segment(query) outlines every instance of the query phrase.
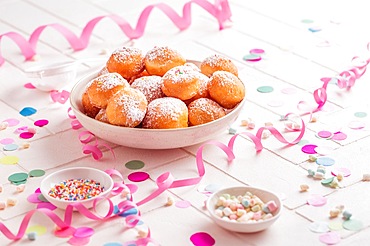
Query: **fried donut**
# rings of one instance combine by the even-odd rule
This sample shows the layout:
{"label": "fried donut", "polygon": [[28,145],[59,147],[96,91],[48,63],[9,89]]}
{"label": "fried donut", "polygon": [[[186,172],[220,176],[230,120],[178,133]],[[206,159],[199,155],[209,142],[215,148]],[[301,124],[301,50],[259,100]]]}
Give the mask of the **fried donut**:
{"label": "fried donut", "polygon": [[208,89],[210,97],[219,104],[223,107],[227,109],[231,109],[235,107],[238,103],[242,101],[245,95],[245,88],[243,82],[237,77],[233,74],[229,72],[225,71],[216,71],[212,75],[208,84]]}
{"label": "fried donut", "polygon": [[99,108],[106,108],[109,98],[118,91],[125,87],[129,87],[130,86],[128,82],[121,75],[117,73],[108,73],[100,76],[90,81],[87,85],[86,91],[88,96],[90,100],[93,105]]}
{"label": "fried donut", "polygon": [[83,109],[84,109],[84,113],[88,116],[92,118],[93,118],[99,113],[100,109],[100,108],[94,106],[91,102],[87,93],[88,92],[84,92],[82,96],[82,100],[81,101]]}
{"label": "fried donut", "polygon": [[186,100],[191,98],[196,95],[198,91],[200,86],[199,81],[199,73],[188,66],[178,66],[173,68],[166,72],[166,73],[162,78],[162,90],[166,96],[178,98],[182,100]]}
{"label": "fried donut", "polygon": [[108,103],[106,110],[106,115],[109,123],[115,125],[127,127],[136,127],[141,123],[145,116],[147,108],[147,101],[144,94],[138,90],[128,87],[121,90],[111,97]]}
{"label": "fried donut", "polygon": [[168,47],[154,47],[154,48],[148,51],[145,56],[144,61],[145,67],[149,74],[154,75],[163,76],[166,72],[174,67],[182,65],[184,65],[186,61],[186,59],[177,51]]}
{"label": "fried donut", "polygon": [[178,98],[168,97],[159,98],[154,100],[148,104],[147,113],[144,119],[142,124],[143,128],[158,129],[181,128],[188,127],[188,109],[185,103]]}
{"label": "fried donut", "polygon": [[95,115],[95,119],[100,121],[102,122],[109,123],[106,115],[106,109],[100,109],[100,110],[96,116]]}
{"label": "fried donut", "polygon": [[196,95],[191,98],[187,100],[184,100],[184,102],[188,105],[193,101],[200,98],[208,98],[209,96],[208,88],[209,78],[203,74],[202,73],[198,73],[199,78],[198,82],[199,84],[199,88],[196,94]]}
{"label": "fried donut", "polygon": [[215,54],[204,59],[201,64],[200,67],[202,73],[209,77],[216,71],[227,71],[235,75],[236,76],[238,76],[238,70],[234,63],[229,59],[223,56],[216,54]]}
{"label": "fried donut", "polygon": [[144,69],[144,56],[141,50],[137,48],[131,47],[122,47],[124,48],[117,49],[111,54],[106,64],[107,69],[110,73],[115,72],[119,73],[122,77],[129,81],[133,77],[139,75]]}
{"label": "fried donut", "polygon": [[219,104],[212,100],[207,98],[200,98],[195,100],[188,105],[188,111],[189,123],[193,126],[207,123],[213,121],[226,115],[224,108],[219,105]]}
{"label": "fried donut", "polygon": [[162,77],[153,75],[154,76],[145,76],[138,78],[133,82],[132,81],[131,87],[139,90],[145,95],[148,102],[149,103],[155,99],[160,98],[165,96],[161,88],[162,82]]}

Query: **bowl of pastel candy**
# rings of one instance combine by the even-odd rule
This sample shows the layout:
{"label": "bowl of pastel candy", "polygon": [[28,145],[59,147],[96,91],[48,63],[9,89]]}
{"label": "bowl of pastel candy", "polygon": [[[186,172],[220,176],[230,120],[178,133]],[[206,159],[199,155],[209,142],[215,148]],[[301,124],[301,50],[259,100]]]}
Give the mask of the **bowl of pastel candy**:
{"label": "bowl of pastel candy", "polygon": [[262,231],[271,226],[279,217],[281,213],[282,204],[280,198],[272,192],[259,188],[248,186],[242,186],[238,187],[232,187],[220,190],[212,194],[206,202],[206,207],[214,222],[225,229],[236,232],[245,233],[252,233]]}
{"label": "bowl of pastel candy", "polygon": [[105,172],[98,169],[86,167],[74,167],[72,168],[63,169],[50,174],[41,181],[40,189],[43,196],[52,204],[61,209],[66,209],[68,205],[79,203],[88,209],[93,207],[95,201],[98,202],[98,199],[104,199],[104,197],[108,197],[113,187],[114,182],[110,176]]}

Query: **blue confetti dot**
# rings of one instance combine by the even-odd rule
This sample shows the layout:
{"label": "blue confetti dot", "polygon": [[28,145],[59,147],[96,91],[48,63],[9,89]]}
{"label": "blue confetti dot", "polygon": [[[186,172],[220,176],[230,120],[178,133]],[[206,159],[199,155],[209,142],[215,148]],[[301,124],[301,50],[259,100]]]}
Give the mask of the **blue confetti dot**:
{"label": "blue confetti dot", "polygon": [[18,145],[16,144],[8,144],[6,145],[2,148],[6,151],[13,151],[18,149]]}
{"label": "blue confetti dot", "polygon": [[38,111],[34,108],[30,107],[27,107],[23,108],[20,112],[20,114],[23,116],[29,116],[34,114]]}
{"label": "blue confetti dot", "polygon": [[102,246],[122,246],[123,244],[116,242],[108,242],[110,243],[106,243]]}
{"label": "blue confetti dot", "polygon": [[317,158],[316,162],[318,165],[327,166],[331,166],[335,164],[335,160],[329,157],[320,157],[318,158]]}

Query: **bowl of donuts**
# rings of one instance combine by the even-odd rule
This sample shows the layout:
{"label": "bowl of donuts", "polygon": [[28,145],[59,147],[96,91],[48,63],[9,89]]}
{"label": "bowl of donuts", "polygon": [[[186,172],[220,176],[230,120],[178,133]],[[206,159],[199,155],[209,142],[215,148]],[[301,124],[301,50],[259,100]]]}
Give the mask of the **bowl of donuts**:
{"label": "bowl of donuts", "polygon": [[218,54],[207,57],[202,61],[193,61],[187,60],[176,50],[167,46],[156,46],[144,53],[141,49],[132,47],[123,47],[113,51],[103,68],[80,79],[73,87],[70,96],[71,107],[76,117],[85,128],[102,139],[120,145],[134,148],[149,149],[169,149],[190,146],[207,141],[226,131],[239,115],[245,100],[245,86],[238,76],[238,70],[231,60]]}

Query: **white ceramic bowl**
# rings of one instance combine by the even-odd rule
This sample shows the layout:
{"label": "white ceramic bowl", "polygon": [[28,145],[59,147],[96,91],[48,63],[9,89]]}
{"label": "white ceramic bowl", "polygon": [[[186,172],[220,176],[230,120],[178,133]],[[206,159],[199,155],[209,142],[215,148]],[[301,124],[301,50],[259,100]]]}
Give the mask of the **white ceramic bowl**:
{"label": "white ceramic bowl", "polygon": [[41,182],[40,189],[42,194],[48,201],[54,205],[59,208],[64,209],[70,204],[75,203],[71,201],[66,201],[56,198],[51,197],[48,193],[49,193],[50,189],[64,180],[81,178],[82,179],[90,179],[99,182],[104,187],[104,191],[97,196],[89,199],[77,201],[82,204],[86,207],[89,208],[93,207],[94,200],[98,198],[110,196],[109,195],[113,187],[113,181],[111,177],[105,172],[98,169],[91,168],[87,167],[74,167],[60,170],[50,174],[44,178]]}
{"label": "white ceramic bowl", "polygon": [[73,112],[82,125],[88,130],[104,140],[120,145],[129,147],[145,149],[169,149],[189,146],[204,142],[213,138],[223,132],[227,131],[228,127],[236,120],[244,104],[245,99],[240,103],[230,112],[226,116],[211,122],[201,125],[175,129],[154,129],[132,128],[117,126],[101,122],[89,117],[84,114],[81,99],[88,83],[90,81],[97,76],[98,72],[95,72],[82,78],[72,89],[70,96],[70,101]]}
{"label": "white ceramic bowl", "polygon": [[[277,195],[267,190],[249,186],[242,186],[240,187],[232,187],[220,190],[212,194],[207,201],[206,204],[207,209],[212,218],[215,222],[217,224],[225,229],[236,232],[247,233],[252,233],[261,231],[266,229],[272,225],[280,216],[282,204],[281,201]],[[216,204],[219,197],[223,194],[228,194],[236,196],[240,195],[244,195],[248,191],[260,198],[265,204],[269,201],[274,201],[278,207],[276,211],[272,213],[273,217],[265,220],[261,220],[253,223],[232,221],[223,219],[216,215],[215,212]]]}

